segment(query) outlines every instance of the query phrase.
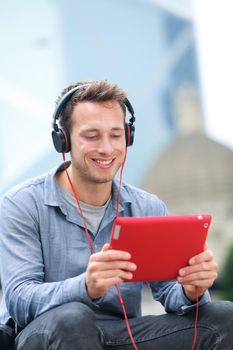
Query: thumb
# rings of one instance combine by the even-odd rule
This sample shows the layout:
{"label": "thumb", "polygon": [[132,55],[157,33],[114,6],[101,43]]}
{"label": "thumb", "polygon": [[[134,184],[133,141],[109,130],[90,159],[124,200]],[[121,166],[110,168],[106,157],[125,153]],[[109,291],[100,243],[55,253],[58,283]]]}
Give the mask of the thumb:
{"label": "thumb", "polygon": [[104,244],[104,245],[101,251],[104,252],[110,249],[110,245],[111,244],[108,243]]}

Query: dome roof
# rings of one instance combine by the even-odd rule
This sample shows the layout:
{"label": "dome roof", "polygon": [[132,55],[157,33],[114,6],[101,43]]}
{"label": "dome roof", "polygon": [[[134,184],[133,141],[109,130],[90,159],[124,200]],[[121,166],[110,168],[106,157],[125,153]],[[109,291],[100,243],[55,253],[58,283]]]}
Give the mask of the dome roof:
{"label": "dome roof", "polygon": [[160,197],[169,205],[189,198],[189,201],[198,201],[207,200],[210,202],[221,199],[233,204],[233,151],[222,145],[208,138],[202,132],[195,132],[190,134],[178,136],[149,170],[143,182],[142,187],[150,192],[155,193]]}

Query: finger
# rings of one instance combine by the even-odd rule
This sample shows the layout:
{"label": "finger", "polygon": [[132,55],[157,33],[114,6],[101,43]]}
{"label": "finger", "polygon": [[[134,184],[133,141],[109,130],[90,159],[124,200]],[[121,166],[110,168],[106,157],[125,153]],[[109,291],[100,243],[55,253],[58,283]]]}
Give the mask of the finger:
{"label": "finger", "polygon": [[104,244],[104,245],[101,251],[103,252],[108,250],[110,246],[110,245],[111,244],[108,243]]}
{"label": "finger", "polygon": [[[110,249],[108,250],[99,252],[92,255],[91,254],[90,261],[106,261],[123,260],[129,260],[131,257],[130,253],[129,253],[125,251],[115,250]],[[103,249],[105,249],[104,246]]]}
{"label": "finger", "polygon": [[213,253],[212,251],[207,249],[208,250],[205,250],[201,253],[193,257],[189,260],[189,264],[192,265],[194,265],[205,261],[209,261],[213,260]]}
{"label": "finger", "polygon": [[212,286],[214,282],[214,280],[213,279],[209,279],[207,280],[197,280],[193,281],[190,283],[184,283],[180,282],[183,286],[184,287],[199,287],[197,288],[202,289],[206,290],[212,287]]}
{"label": "finger", "polygon": [[202,272],[197,272],[183,277],[179,276],[177,278],[178,281],[183,284],[187,284],[198,285],[195,283],[200,283],[201,280],[205,285],[205,281],[207,281],[211,280],[213,284],[213,282],[217,277],[217,272],[215,271],[200,271]]}
{"label": "finger", "polygon": [[114,278],[119,278],[123,281],[124,280],[128,280],[132,279],[133,275],[131,272],[122,270],[109,270],[105,271],[98,271],[93,274],[92,275],[92,279],[94,283],[98,283],[101,281],[103,281]]}
{"label": "finger", "polygon": [[179,276],[183,277],[187,275],[191,274],[195,272],[208,271],[217,271],[218,267],[218,266],[215,262],[211,261],[205,261],[198,264],[189,266],[188,266],[179,270]]}
{"label": "finger", "polygon": [[98,280],[98,282],[94,285],[96,289],[98,289],[101,293],[101,294],[106,292],[109,288],[117,284],[121,284],[125,281],[123,279],[118,276],[114,276],[114,277],[102,280]]}
{"label": "finger", "polygon": [[91,272],[100,271],[117,270],[119,269],[127,271],[135,271],[137,267],[134,263],[128,261],[124,261],[123,260],[119,261],[112,261],[104,262],[94,261],[89,264],[88,269]]}

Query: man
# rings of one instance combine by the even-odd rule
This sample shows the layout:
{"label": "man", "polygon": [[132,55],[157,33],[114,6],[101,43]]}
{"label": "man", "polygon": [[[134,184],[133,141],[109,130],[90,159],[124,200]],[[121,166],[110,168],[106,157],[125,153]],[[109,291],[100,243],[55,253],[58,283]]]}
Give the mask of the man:
{"label": "man", "polygon": [[[117,86],[104,81],[83,81],[70,86],[62,92],[53,119],[53,139],[56,150],[64,154],[70,150],[71,162],[65,162],[45,175],[30,180],[9,191],[1,201],[0,227],[1,249],[1,272],[4,295],[1,308],[1,324],[13,319],[18,326],[18,334],[15,340],[15,349],[23,350],[65,349],[69,350],[110,349],[122,350],[132,348],[131,340],[128,333],[121,303],[115,285],[119,285],[119,290],[125,306],[134,340],[138,349],[191,349],[194,329],[196,290],[198,294],[200,308],[199,312],[198,335],[196,349],[232,349],[233,339],[231,328],[233,320],[233,308],[230,302],[211,303],[208,291],[217,276],[217,266],[213,258],[213,253],[206,247],[205,251],[191,259],[188,266],[182,268],[176,281],[164,281],[149,283],[154,298],[164,304],[167,314],[141,317],[141,297],[142,283],[123,283],[123,280],[130,281],[137,266],[130,261],[130,253],[122,251],[109,250],[109,242],[116,211],[122,216],[158,216],[167,214],[165,205],[155,196],[124,183],[120,186],[119,181],[114,178],[117,172],[124,162],[127,146],[133,143],[134,123],[133,109],[124,92]],[[130,123],[126,123],[125,116],[126,109],[131,115]]]}

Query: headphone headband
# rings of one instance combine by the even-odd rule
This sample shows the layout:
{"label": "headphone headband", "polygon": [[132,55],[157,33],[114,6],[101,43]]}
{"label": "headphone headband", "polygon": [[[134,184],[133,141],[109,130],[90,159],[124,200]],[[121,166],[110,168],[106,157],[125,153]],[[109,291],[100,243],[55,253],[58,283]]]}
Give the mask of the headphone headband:
{"label": "headphone headband", "polygon": [[59,101],[53,114],[52,121],[53,119],[52,125],[53,129],[58,131],[59,129],[58,125],[57,125],[56,121],[59,117],[62,111],[67,103],[71,98],[74,94],[75,92],[83,90],[85,87],[90,85],[92,84],[83,84],[85,85],[77,86],[75,87],[66,92],[66,94],[62,96],[61,100]]}
{"label": "headphone headband", "polygon": [[[57,121],[59,117],[65,106],[75,93],[82,90],[91,85],[91,84],[84,84],[73,88],[68,91],[61,99],[58,103],[53,114],[52,121],[52,126],[53,130],[52,133],[52,137],[55,149],[60,153],[65,153],[69,152],[71,148],[70,137],[68,130],[65,127],[59,128]],[[129,100],[125,97],[124,104],[128,112],[129,112],[131,116],[129,120],[129,123],[125,123],[125,129],[126,145],[129,146],[133,144],[134,138],[135,128],[134,123],[135,121],[134,110]]]}

